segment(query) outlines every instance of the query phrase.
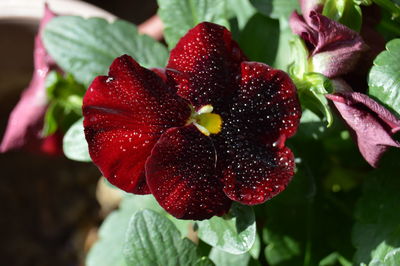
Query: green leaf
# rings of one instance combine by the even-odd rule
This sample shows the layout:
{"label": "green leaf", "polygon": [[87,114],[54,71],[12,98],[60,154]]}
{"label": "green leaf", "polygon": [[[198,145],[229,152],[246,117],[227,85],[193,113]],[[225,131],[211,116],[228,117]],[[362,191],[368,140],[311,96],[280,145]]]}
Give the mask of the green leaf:
{"label": "green leaf", "polygon": [[132,265],[168,265],[172,266],[179,265],[194,265],[199,259],[196,250],[195,244],[186,238],[182,239],[180,234],[172,222],[160,214],[150,210],[144,210],[136,213],[131,218],[126,235],[123,252],[128,266]]}
{"label": "green leaf", "polygon": [[362,22],[362,14],[361,9],[357,3],[353,0],[339,0],[341,1],[333,0],[327,0],[324,5],[322,14],[333,20],[337,21],[346,26],[358,32],[360,31]]}
{"label": "green leaf", "polygon": [[126,194],[121,202],[118,210],[114,211],[109,215],[107,217],[102,224],[99,231],[99,239],[90,250],[86,259],[86,266],[108,266],[112,265],[119,266],[127,266],[127,265],[123,256],[123,245],[129,222],[132,214],[140,210],[146,209],[150,209],[158,211],[162,211],[162,208],[157,203],[152,195],[140,196],[138,195]]}
{"label": "green leaf", "polygon": [[70,128],[65,135],[63,139],[63,150],[66,157],[72,160],[86,162],[90,162],[91,160],[88,149],[88,145],[85,138],[84,132],[83,121],[83,117],[81,119],[74,123]]}
{"label": "green leaf", "polygon": [[256,235],[256,227],[255,218],[253,210],[250,206],[246,206],[234,203],[231,208],[230,212],[227,217],[214,217],[208,220],[201,221],[197,222],[198,228],[198,234],[200,239],[212,246],[233,254],[241,254],[250,250],[254,243]]}
{"label": "green leaf", "polygon": [[44,123],[42,133],[43,136],[49,136],[53,134],[57,131],[58,127],[57,118],[57,111],[56,113],[57,105],[55,104],[49,104],[44,117]]}
{"label": "green leaf", "polygon": [[127,194],[121,204],[122,208],[129,208],[129,206],[134,206],[135,210],[150,209],[155,211],[163,215],[173,222],[180,232],[182,236],[187,236],[189,228],[194,221],[188,220],[184,220],[178,219],[174,217],[168,213],[160,206],[156,200],[153,195],[143,196],[139,195]]}
{"label": "green leaf", "polygon": [[75,110],[79,113],[81,113],[82,102],[82,98],[86,91],[84,86],[76,81],[71,74],[66,74],[65,77],[56,71],[51,71],[46,79],[46,85],[45,83],[47,97],[51,101],[59,101],[67,108]]}
{"label": "green leaf", "polygon": [[[264,253],[266,259],[269,265],[299,265],[304,259],[304,245],[306,233],[307,207],[307,195],[312,194],[314,188],[309,188],[309,181],[302,171],[297,173],[293,180],[289,185],[287,189],[269,201],[257,214],[261,214],[266,215],[262,238],[266,246]],[[296,221],[295,225],[291,221]]]}
{"label": "green leaf", "polygon": [[378,266],[376,265],[383,266],[398,266],[400,263],[400,247],[389,252],[382,261],[382,260],[373,259],[369,265],[374,266]]}
{"label": "green leaf", "polygon": [[305,73],[309,72],[309,64],[308,60],[309,54],[308,50],[303,40],[298,36],[293,36],[289,43],[290,49],[290,55],[292,62],[290,66],[289,67],[289,73],[293,78],[302,79]]}
{"label": "green leaf", "polygon": [[260,238],[257,233],[256,236],[256,238],[254,243],[252,247],[249,251],[249,253],[254,259],[258,259],[261,251],[261,243]]}
{"label": "green leaf", "polygon": [[64,77],[55,71],[49,73],[46,79],[46,88],[47,98],[49,102],[49,106],[46,112],[44,120],[44,128],[42,134],[45,136],[49,136],[59,130],[64,133],[70,128],[72,124],[78,120],[82,115],[82,99],[85,92],[86,91],[83,85],[75,81],[75,79],[69,74]]}
{"label": "green leaf", "polygon": [[253,246],[248,252],[240,254],[235,254],[229,253],[218,248],[213,247],[209,255],[210,259],[217,265],[241,266],[248,265],[249,265],[251,257],[255,259],[253,260],[257,260],[259,256],[260,250],[260,238],[256,234],[256,239],[253,245]]}
{"label": "green leaf", "polygon": [[382,10],[384,10],[390,13],[391,17],[391,20],[396,20],[398,23],[400,20],[400,1],[398,0],[372,0],[372,2],[373,2],[382,8]]}
{"label": "green leaf", "polygon": [[330,108],[328,104],[328,100],[325,98],[325,94],[333,92],[332,86],[330,80],[321,74],[319,73],[312,72],[304,74],[302,80],[295,78],[294,81],[298,89],[299,96],[302,106],[309,109],[314,113],[325,119],[328,127],[332,125],[333,121],[333,116]]}
{"label": "green leaf", "polygon": [[159,9],[158,13],[164,24],[164,36],[169,47],[171,49],[175,46],[179,39],[186,34],[189,29],[204,21],[212,22],[218,24],[229,27],[228,18],[228,14],[226,4],[226,0],[158,0]]}
{"label": "green leaf", "polygon": [[197,262],[196,260],[195,266],[213,266],[215,265],[212,260],[211,260],[207,257],[201,257]]}
{"label": "green leaf", "polygon": [[275,233],[267,228],[264,228],[263,234],[263,238],[267,246],[265,250],[265,255],[270,265],[278,265],[283,262],[290,260],[301,255],[300,244],[294,239],[289,236],[284,236]]}
{"label": "green leaf", "polygon": [[250,4],[249,0],[226,0],[227,2],[227,8],[229,13],[228,19],[229,17],[230,27],[233,32],[233,21],[238,24],[237,25],[238,29],[241,30],[245,27],[249,19],[257,12],[255,8]]}
{"label": "green leaf", "polygon": [[77,81],[87,85],[97,76],[106,74],[110,65],[115,58],[124,54],[128,54],[145,67],[164,67],[167,59],[168,53],[164,46],[147,36],[139,34],[135,25],[121,20],[117,20],[112,23],[100,18],[95,18],[85,19],[80,17],[68,16],[61,16],[51,20],[46,26],[43,38],[44,43],[47,50],[61,68],[65,71],[73,74]]}
{"label": "green leaf", "polygon": [[[354,259],[355,264],[368,263],[372,261],[378,261],[383,262],[390,259],[386,258],[391,251],[400,249],[400,200],[399,196],[400,186],[400,180],[398,176],[400,169],[398,162],[400,154],[399,150],[392,150],[382,158],[380,167],[372,172],[367,176],[363,191],[363,195],[357,205],[355,215],[357,221],[353,229],[352,240],[357,250]],[[382,264],[386,266],[391,264]],[[398,254],[394,258],[398,258]]]}
{"label": "green leaf", "polygon": [[300,125],[296,134],[298,138],[319,140],[317,139],[319,139],[323,136],[326,131],[326,127],[320,117],[319,117],[314,113],[308,109],[304,109],[302,113],[302,116],[300,121]]}
{"label": "green leaf", "polygon": [[240,46],[249,59],[253,61],[264,62],[270,65],[274,63],[278,48],[279,37],[280,33],[279,25],[279,21],[265,16],[257,12],[248,22],[243,30],[240,35],[239,42]]}
{"label": "green leaf", "polygon": [[273,66],[274,67],[283,70],[287,72],[289,66],[292,62],[292,57],[291,53],[292,53],[290,46],[290,42],[293,38],[295,36],[292,32],[290,28],[288,23],[288,19],[284,17],[279,18],[279,23],[280,31],[278,49]]}
{"label": "green leaf", "polygon": [[250,1],[257,10],[263,14],[272,18],[277,18],[284,17],[287,19],[294,10],[300,10],[300,8],[299,4],[297,0],[250,0]]}
{"label": "green leaf", "polygon": [[232,254],[219,249],[214,247],[211,251],[209,256],[212,261],[217,265],[242,266],[248,265],[251,256],[248,252],[241,254]]}
{"label": "green leaf", "polygon": [[333,252],[320,261],[318,265],[321,266],[331,266],[335,265],[350,266],[352,265],[350,261],[349,261],[338,253],[339,252]]}
{"label": "green leaf", "polygon": [[374,61],[374,65],[371,69],[368,82],[369,86],[369,94],[377,99],[390,109],[400,116],[400,39],[395,39],[387,43],[386,50],[379,54]]}
{"label": "green leaf", "polygon": [[258,219],[264,219],[264,224],[263,239],[266,246],[264,253],[269,265],[289,266],[294,265],[316,265],[329,254],[335,251],[347,259],[352,257],[354,251],[351,244],[350,235],[352,222],[351,213],[352,200],[342,194],[332,195],[325,192],[319,183],[324,179],[327,168],[332,162],[324,149],[323,141],[306,141],[302,139],[298,142],[291,142],[293,151],[298,161],[296,165],[297,172],[290,184],[284,191],[263,205],[255,209]]}
{"label": "green leaf", "polygon": [[353,0],[356,4],[361,5],[365,5],[367,6],[372,4],[373,2],[373,0]]}

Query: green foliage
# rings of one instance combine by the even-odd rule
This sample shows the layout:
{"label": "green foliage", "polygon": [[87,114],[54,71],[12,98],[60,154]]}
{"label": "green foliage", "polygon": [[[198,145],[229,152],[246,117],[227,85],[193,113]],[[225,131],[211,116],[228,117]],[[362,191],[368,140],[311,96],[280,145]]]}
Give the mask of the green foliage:
{"label": "green foliage", "polygon": [[67,131],[70,126],[82,116],[82,99],[86,89],[79,83],[77,83],[71,75],[67,75],[65,78],[60,74],[55,71],[51,71],[47,77],[45,87],[46,85],[46,92],[49,105],[44,118],[44,125],[42,135],[47,136],[52,135],[58,130],[63,133]]}
{"label": "green foliage", "polygon": [[300,37],[296,36],[294,36],[289,42],[291,54],[290,52],[291,62],[291,64],[289,68],[289,74],[295,79],[303,79],[304,74],[310,71],[309,60],[308,62],[309,53],[307,48],[304,42]]}
{"label": "green foliage", "polygon": [[287,72],[290,64],[292,63],[292,58],[293,54],[291,50],[290,43],[294,36],[289,26],[287,18],[281,17],[279,20],[280,31],[278,44],[278,48],[274,63],[272,66]]}
{"label": "green foliage", "polygon": [[69,129],[65,135],[63,139],[63,151],[66,157],[72,160],[86,162],[90,162],[91,160],[88,149],[88,145],[85,138],[84,132],[83,121],[83,117],[81,119],[75,122]]}
{"label": "green foliage", "polygon": [[109,215],[107,217],[100,228],[99,233],[99,239],[91,249],[86,259],[86,266],[107,266],[111,265],[120,266],[127,266],[127,265],[123,256],[123,244],[130,219],[133,213],[143,209],[149,209],[162,210],[160,208],[152,196],[125,196],[120,205],[120,208]]}
{"label": "green foliage", "polygon": [[297,0],[250,0],[250,1],[258,11],[267,16],[278,19],[282,17],[286,18],[287,19],[294,10],[300,10],[299,3]]}
{"label": "green foliage", "polygon": [[[398,160],[400,153],[396,150],[386,155],[383,159],[380,168],[372,172],[366,177],[366,181],[363,188],[363,195],[357,205],[355,213],[357,221],[354,227],[352,236],[354,245],[357,249],[355,256],[355,263],[359,264],[362,263],[374,265],[398,265],[400,262],[398,254],[400,247],[400,200],[399,196],[400,186],[400,180],[396,174],[400,171],[400,167]],[[395,260],[395,263],[388,263]]]}
{"label": "green foliage", "polygon": [[302,80],[294,80],[298,90],[299,97],[301,101],[303,107],[308,109],[318,115],[325,120],[328,126],[331,126],[333,122],[333,116],[330,108],[328,104],[328,100],[325,98],[325,94],[333,92],[331,81],[320,73],[311,72],[304,75]]}
{"label": "green foliage", "polygon": [[[175,231],[178,226],[181,235],[186,235],[189,225],[189,221],[183,221],[173,218],[162,209],[152,195],[141,196],[129,194],[124,194],[123,200],[121,202],[118,210],[112,212],[101,225],[99,233],[99,240],[91,249],[86,260],[86,265],[91,266],[107,266],[111,265],[122,266],[128,266],[123,257],[123,244],[125,240],[129,222],[133,214],[144,209],[156,211],[173,222]],[[208,264],[200,264],[198,265],[210,265]],[[202,263],[206,263],[205,259]]]}
{"label": "green foliage", "polygon": [[234,254],[241,254],[249,251],[255,242],[256,232],[255,216],[251,207],[238,204],[234,202],[228,215],[224,217],[214,217],[208,220],[201,221],[197,222],[198,228],[198,234],[200,239],[214,247],[216,247],[224,251]]}
{"label": "green foliage", "polygon": [[353,0],[356,4],[361,5],[371,5],[373,2],[373,0]]}
{"label": "green foliage", "polygon": [[215,247],[211,249],[209,256],[212,261],[217,265],[243,266],[246,265],[258,265],[253,263],[259,258],[260,252],[260,240],[258,236],[259,235],[256,235],[256,239],[252,247],[248,252],[240,254],[234,254],[227,252]]}
{"label": "green foliage", "polygon": [[327,256],[320,261],[318,265],[321,266],[331,266],[335,265],[350,266],[352,265],[350,261],[349,261],[338,253],[337,252],[333,252]]}
{"label": "green foliage", "polygon": [[369,84],[369,94],[377,99],[386,106],[400,116],[400,46],[400,39],[395,39],[387,43],[386,50],[379,54],[374,61],[374,65],[371,69],[368,82]]}
{"label": "green foliage", "polygon": [[210,253],[209,256],[212,261],[217,265],[241,266],[249,265],[248,264],[249,262],[251,257],[249,253],[237,254],[233,254],[229,253],[217,248],[213,248]]}
{"label": "green foliage", "polygon": [[228,19],[229,17],[229,22],[231,30],[235,37],[235,30],[241,30],[245,27],[249,20],[257,11],[250,3],[249,0],[226,0],[227,2],[227,7],[229,14]]}
{"label": "green foliage", "polygon": [[[299,265],[303,261],[304,247],[303,242],[305,242],[307,234],[306,220],[307,208],[307,200],[306,195],[310,193],[307,189],[307,179],[303,176],[296,175],[293,181],[285,191],[270,201],[262,211],[266,215],[265,219],[266,223],[263,229],[263,241],[266,246],[264,252],[265,257],[270,265]],[[296,220],[294,228],[290,221]]]}
{"label": "green foliage", "polygon": [[255,61],[264,62],[273,66],[278,48],[278,44],[280,32],[279,25],[279,21],[274,19],[269,18],[259,13],[252,16],[244,28],[241,32],[240,36],[239,41],[240,46],[250,60]]}
{"label": "green foliage", "polygon": [[[321,263],[326,263],[327,258],[331,253],[336,253],[335,264],[324,264],[327,265],[346,265],[345,262],[351,260],[354,250],[352,246],[350,237],[352,222],[352,212],[358,193],[354,188],[348,193],[343,190],[335,193],[331,187],[326,187],[324,181],[330,174],[332,170],[338,167],[347,167],[346,162],[353,160],[354,154],[338,154],[324,143],[335,128],[331,127],[318,142],[311,138],[304,138],[298,135],[290,141],[290,145],[297,159],[297,172],[287,189],[265,204],[255,208],[256,212],[257,222],[263,224],[263,241],[266,246],[264,250],[264,255],[269,265],[317,265]],[[345,141],[334,144],[342,151]],[[344,176],[349,180],[353,176]],[[349,165],[353,166],[351,161]]]}
{"label": "green foliage", "polygon": [[292,61],[288,71],[296,86],[297,87],[299,96],[303,109],[308,109],[326,121],[328,126],[331,126],[333,122],[333,116],[330,108],[328,104],[328,100],[325,98],[325,94],[333,92],[331,81],[323,75],[312,71],[308,57],[308,52],[304,42],[299,37],[295,37],[290,41],[291,59]]}
{"label": "green foliage", "polygon": [[321,139],[326,131],[326,127],[321,118],[314,113],[308,109],[305,109],[302,114],[301,120],[300,121],[300,125],[296,134],[299,138],[305,139],[308,140],[312,139],[316,140]]}
{"label": "green foliage", "polygon": [[164,24],[164,36],[170,49],[174,48],[179,39],[189,30],[201,22],[206,21],[229,27],[226,0],[158,0],[159,9],[158,13]]}
{"label": "green foliage", "polygon": [[378,5],[384,10],[388,11],[390,13],[392,21],[393,20],[397,20],[395,21],[400,22],[400,1],[398,0],[370,0],[374,3]]}
{"label": "green foliage", "polygon": [[[171,266],[182,265],[195,265],[199,258],[196,252],[196,245],[187,238],[182,238],[179,232],[171,221],[156,212],[149,210],[144,210],[138,212],[132,216],[127,230],[123,252],[128,266],[145,265],[167,265]],[[204,265],[203,263],[199,265]]]}
{"label": "green foliage", "polygon": [[135,25],[121,20],[117,20],[111,23],[101,18],[95,18],[85,19],[80,17],[68,16],[61,16],[53,19],[47,24],[44,33],[43,39],[46,49],[59,66],[66,72],[70,73],[75,77],[77,81],[88,86],[96,76],[106,74],[111,63],[115,58],[124,54],[130,55],[142,65],[146,67],[165,67],[168,54],[164,46],[147,36],[138,33]]}
{"label": "green foliage", "polygon": [[324,5],[322,14],[328,17],[345,25],[354,30],[359,32],[361,28],[362,20],[362,13],[361,9],[357,3],[353,0],[327,0]]}
{"label": "green foliage", "polygon": [[213,266],[215,265],[212,260],[211,260],[207,257],[202,257],[200,258],[196,261],[195,266]]}

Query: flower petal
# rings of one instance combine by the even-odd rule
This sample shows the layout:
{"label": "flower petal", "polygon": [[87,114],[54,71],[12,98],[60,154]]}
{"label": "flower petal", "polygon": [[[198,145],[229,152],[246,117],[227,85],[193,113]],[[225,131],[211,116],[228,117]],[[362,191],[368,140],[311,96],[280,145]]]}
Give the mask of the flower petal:
{"label": "flower petal", "polygon": [[306,15],[300,16],[294,11],[290,18],[290,25],[293,32],[303,38],[308,46],[310,51],[311,63],[313,68],[312,71],[320,73],[330,78],[333,78],[347,73],[353,70],[360,57],[369,48],[358,33],[343,25],[336,21],[330,19],[316,11],[312,10]]}
{"label": "flower petal", "polygon": [[282,71],[273,69],[263,63],[245,62],[242,65],[242,77],[236,103],[232,106],[229,116],[225,117],[222,132],[215,137],[218,154],[218,168],[223,169],[222,178],[225,193],[233,200],[246,204],[260,204],[273,197],[285,188],[294,174],[294,162],[292,152],[284,146],[286,139],[295,133],[301,116],[301,110],[295,87],[289,77]]}
{"label": "flower petal", "polygon": [[314,11],[310,12],[311,26],[314,30],[318,32],[318,43],[312,53],[312,60],[314,71],[321,73],[330,78],[342,75],[347,73],[353,69],[363,52],[368,49],[366,45],[359,34],[345,26],[320,14]]}
{"label": "flower petal", "polygon": [[[47,108],[47,100],[45,88],[45,80],[50,70],[56,68],[55,64],[46,51],[42,41],[42,33],[45,26],[55,15],[45,4],[45,11],[39,27],[39,31],[35,38],[34,59],[34,70],[32,79],[28,87],[26,88],[17,104],[10,115],[6,131],[0,146],[0,152],[6,152],[10,150],[17,149],[27,144],[32,144],[31,146],[40,147],[42,138],[41,133],[43,126],[43,118]],[[47,149],[41,150],[46,153]]]}
{"label": "flower petal", "polygon": [[301,9],[301,12],[307,23],[310,23],[310,20],[309,15],[311,11],[315,11],[319,13],[322,13],[325,0],[299,0],[300,5]]}
{"label": "flower petal", "polygon": [[291,29],[293,33],[301,37],[306,43],[310,49],[313,49],[318,43],[318,33],[311,27],[307,24],[304,18],[306,18],[305,17],[298,14],[295,10],[291,15],[289,19],[289,24]]}
{"label": "flower petal", "polygon": [[217,107],[220,103],[225,101],[224,96],[228,93],[234,92],[237,87],[235,82],[239,71],[240,63],[245,60],[245,57],[235,41],[233,41],[230,33],[226,28],[212,23],[204,22],[189,31],[185,36],[181,38],[176,47],[172,50],[167,68],[170,70],[166,72],[170,78],[177,86],[177,93],[184,98],[188,100],[197,108],[207,104]]}
{"label": "flower petal", "polygon": [[256,62],[243,62],[241,65],[241,79],[237,96],[236,101],[232,106],[228,116],[223,115],[223,119],[228,127],[236,128],[234,132],[241,132],[256,139],[260,144],[265,145],[272,146],[278,141],[280,147],[283,147],[286,139],[294,135],[298,126],[301,115],[301,109],[297,94],[296,88],[292,81],[286,73],[280,70],[276,70],[265,64]]}
{"label": "flower petal", "polygon": [[247,205],[261,204],[284,190],[294,175],[294,158],[292,152],[286,147],[279,149],[265,147],[248,139],[237,138],[230,138],[231,145],[227,153],[219,154],[219,168],[223,168],[222,181],[224,184],[224,191],[229,198]]}
{"label": "flower petal", "polygon": [[164,133],[155,146],[146,164],[146,171],[147,181],[151,191],[161,206],[174,216],[181,219],[187,219],[200,220],[209,218],[215,215],[221,216],[229,210],[231,202],[224,194],[222,188],[222,184],[218,179],[215,167],[216,160],[215,149],[211,140],[200,132],[194,125],[184,127],[171,129]]}
{"label": "flower petal", "polygon": [[141,194],[149,192],[145,182],[144,165],[154,145],[162,134],[170,127],[183,126],[189,117],[191,112],[189,105],[185,100],[173,94],[158,75],[151,71],[141,67],[131,57],[124,55],[114,60],[110,68],[109,76],[100,76],[95,79],[85,95],[83,102],[83,108],[85,133],[89,146],[89,151],[94,163],[99,167],[105,177],[113,184],[126,191]]}
{"label": "flower petal", "polygon": [[383,154],[390,146],[400,148],[400,143],[394,140],[392,137],[396,132],[400,131],[400,120],[392,114],[385,108],[372,99],[367,95],[355,92],[344,92],[325,96],[329,99],[332,100],[336,108],[351,130],[355,138],[362,155],[369,164],[374,167],[377,167],[379,160]]}

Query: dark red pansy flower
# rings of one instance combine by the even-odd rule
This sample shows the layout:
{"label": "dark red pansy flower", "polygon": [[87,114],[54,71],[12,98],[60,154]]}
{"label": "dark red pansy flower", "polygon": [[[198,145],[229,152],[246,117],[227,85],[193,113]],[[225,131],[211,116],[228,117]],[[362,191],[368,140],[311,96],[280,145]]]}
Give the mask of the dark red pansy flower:
{"label": "dark red pansy flower", "polygon": [[139,194],[152,193],[163,208],[177,218],[201,220],[217,215],[221,216],[229,210],[232,200],[249,205],[262,203],[284,190],[294,174],[294,160],[292,152],[285,145],[285,140],[294,134],[299,123],[301,111],[295,87],[287,75],[264,64],[248,61],[236,43],[232,40],[230,32],[223,27],[215,24],[204,22],[189,31],[171,52],[169,62],[165,69],[148,70],[142,67],[133,59],[126,55],[119,57],[112,63],[108,76],[99,76],[93,81],[84,98],[83,107],[85,133],[91,157],[103,174],[111,183],[128,192]]}

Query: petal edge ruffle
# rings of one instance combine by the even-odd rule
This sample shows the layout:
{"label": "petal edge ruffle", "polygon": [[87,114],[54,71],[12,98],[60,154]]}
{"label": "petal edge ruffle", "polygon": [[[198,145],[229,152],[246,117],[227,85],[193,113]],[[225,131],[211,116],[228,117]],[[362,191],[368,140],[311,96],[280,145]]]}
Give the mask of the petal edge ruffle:
{"label": "petal edge ruffle", "polygon": [[231,34],[225,27],[211,23],[205,22],[199,24],[182,37],[176,46],[171,52],[167,68],[167,74],[172,82],[176,85],[178,95],[188,100],[197,108],[210,103],[214,108],[226,102],[225,96],[235,91],[237,78],[240,67],[240,63],[246,59],[236,42],[232,39]]}

